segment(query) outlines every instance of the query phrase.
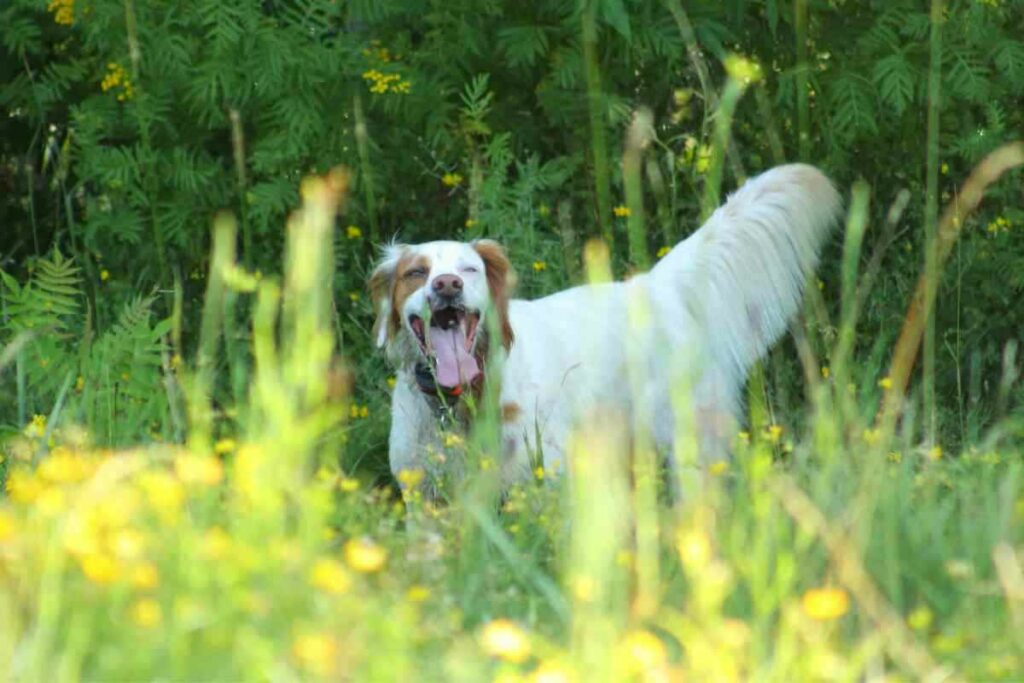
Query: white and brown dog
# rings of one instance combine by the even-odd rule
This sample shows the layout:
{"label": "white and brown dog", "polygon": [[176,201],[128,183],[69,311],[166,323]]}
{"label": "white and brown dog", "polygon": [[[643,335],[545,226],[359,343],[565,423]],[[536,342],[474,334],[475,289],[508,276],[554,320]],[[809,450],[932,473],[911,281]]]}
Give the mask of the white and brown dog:
{"label": "white and brown dog", "polygon": [[[670,457],[677,416],[673,406],[673,387],[685,386],[703,460],[724,458],[741,409],[741,394],[748,370],[785,330],[800,304],[802,289],[837,218],[842,202],[831,182],[811,165],[780,166],[748,181],[691,236],[673,248],[652,270],[620,283],[579,286],[533,301],[509,300],[510,265],[500,245],[487,239],[468,243],[448,241],[388,246],[369,283],[379,315],[375,328],[376,341],[398,368],[393,396],[389,452],[393,473],[416,468],[435,476],[454,464],[439,462],[439,407],[482,383],[489,330],[498,332],[504,353],[499,380],[503,423],[502,470],[506,484],[530,473],[530,454],[542,453],[545,468],[561,467],[570,433],[593,410],[619,410],[635,429],[644,429]],[[498,320],[484,321],[490,311]]]}

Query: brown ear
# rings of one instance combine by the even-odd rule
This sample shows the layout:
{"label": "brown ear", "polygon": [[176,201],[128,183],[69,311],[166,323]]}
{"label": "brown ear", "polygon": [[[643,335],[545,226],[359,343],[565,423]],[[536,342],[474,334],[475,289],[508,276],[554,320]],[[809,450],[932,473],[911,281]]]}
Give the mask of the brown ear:
{"label": "brown ear", "polygon": [[514,335],[508,315],[508,306],[512,288],[514,283],[514,275],[509,261],[502,246],[497,241],[483,239],[474,241],[472,245],[484,262],[489,291],[498,319],[498,328],[501,334],[503,347],[508,351],[514,340]]}
{"label": "brown ear", "polygon": [[389,327],[392,294],[397,266],[405,250],[404,245],[392,244],[385,248],[381,259],[368,280],[367,287],[376,312],[376,317],[373,328],[373,335],[377,348],[383,348],[387,343],[389,338],[393,332]]}

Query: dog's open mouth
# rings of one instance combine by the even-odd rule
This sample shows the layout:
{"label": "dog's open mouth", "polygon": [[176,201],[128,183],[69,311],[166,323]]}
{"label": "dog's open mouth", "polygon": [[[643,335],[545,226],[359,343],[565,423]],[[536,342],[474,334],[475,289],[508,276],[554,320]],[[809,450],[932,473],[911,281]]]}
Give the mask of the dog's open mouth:
{"label": "dog's open mouth", "polygon": [[447,387],[455,387],[472,382],[481,372],[478,362],[473,353],[480,317],[479,313],[471,312],[460,306],[446,306],[429,312],[429,327],[420,316],[414,315],[409,317],[410,326],[425,356],[433,362],[437,384]]}

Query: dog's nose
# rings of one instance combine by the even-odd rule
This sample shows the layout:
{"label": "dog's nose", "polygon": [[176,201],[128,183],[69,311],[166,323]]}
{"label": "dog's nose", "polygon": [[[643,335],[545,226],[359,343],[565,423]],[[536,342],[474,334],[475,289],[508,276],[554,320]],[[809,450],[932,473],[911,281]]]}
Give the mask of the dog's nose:
{"label": "dog's nose", "polygon": [[432,287],[435,292],[441,296],[452,297],[460,294],[463,288],[463,280],[458,275],[450,274],[436,276],[432,283]]}

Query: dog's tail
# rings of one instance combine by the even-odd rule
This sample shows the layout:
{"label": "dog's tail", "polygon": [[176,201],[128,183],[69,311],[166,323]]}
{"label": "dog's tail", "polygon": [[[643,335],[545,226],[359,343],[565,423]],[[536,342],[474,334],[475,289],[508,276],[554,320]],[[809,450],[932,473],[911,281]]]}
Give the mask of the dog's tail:
{"label": "dog's tail", "polygon": [[709,352],[735,377],[742,377],[781,335],[800,305],[803,286],[816,267],[820,251],[841,212],[841,198],[829,179],[812,165],[794,164],[774,168],[746,182],[717,210],[700,229],[665,256],[651,272],[651,278],[671,280],[674,291],[680,291],[708,334]]}

